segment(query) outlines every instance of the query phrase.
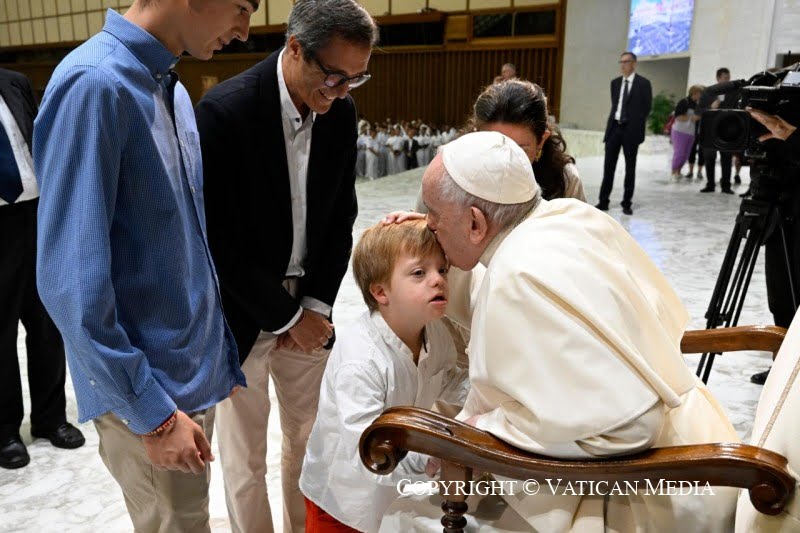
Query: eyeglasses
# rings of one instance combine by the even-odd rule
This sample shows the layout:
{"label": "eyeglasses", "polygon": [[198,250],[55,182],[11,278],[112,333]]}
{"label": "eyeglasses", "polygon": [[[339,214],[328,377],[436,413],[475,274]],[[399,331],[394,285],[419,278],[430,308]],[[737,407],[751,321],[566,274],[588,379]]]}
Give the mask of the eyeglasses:
{"label": "eyeglasses", "polygon": [[631,60],[619,60],[618,63],[621,64],[632,63],[635,61]]}
{"label": "eyeglasses", "polygon": [[311,57],[325,75],[324,83],[328,88],[335,88],[343,85],[347,82],[349,91],[362,85],[372,78],[368,72],[357,76],[349,77],[337,72],[330,71],[323,66],[315,56]]}

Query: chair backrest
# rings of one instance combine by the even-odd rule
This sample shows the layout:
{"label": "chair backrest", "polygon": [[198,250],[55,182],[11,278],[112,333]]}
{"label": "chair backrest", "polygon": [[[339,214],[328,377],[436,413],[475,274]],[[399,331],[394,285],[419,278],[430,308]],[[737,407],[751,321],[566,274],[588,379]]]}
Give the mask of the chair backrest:
{"label": "chair backrest", "polygon": [[798,482],[794,494],[780,515],[770,516],[757,512],[750,502],[746,492],[741,495],[737,507],[736,532],[791,531],[800,531],[800,500],[797,495],[800,488],[800,312],[795,317],[776,357],[760,398],[756,413],[751,441],[752,445],[768,449],[786,457],[788,461],[788,468]]}

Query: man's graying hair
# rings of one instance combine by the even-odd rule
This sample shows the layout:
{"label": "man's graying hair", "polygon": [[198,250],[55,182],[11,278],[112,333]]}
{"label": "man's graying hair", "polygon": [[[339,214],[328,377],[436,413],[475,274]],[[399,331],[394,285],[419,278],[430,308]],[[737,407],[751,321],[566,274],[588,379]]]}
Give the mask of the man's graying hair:
{"label": "man's graying hair", "polygon": [[370,48],[378,42],[379,32],[376,23],[365,9],[354,0],[296,0],[288,21],[286,36],[287,44],[291,35],[295,36],[302,46],[304,58],[310,60],[316,56],[317,52],[327,46],[332,37],[337,36],[348,42]]}
{"label": "man's graying hair", "polygon": [[479,209],[486,217],[489,222],[496,225],[501,229],[513,227],[522,222],[538,204],[541,198],[541,190],[537,183],[533,198],[527,202],[515,204],[502,204],[491,202],[473,195],[460,187],[449,174],[443,165],[443,175],[438,184],[438,194],[440,199],[447,203],[453,203],[460,206],[467,207],[473,206]]}

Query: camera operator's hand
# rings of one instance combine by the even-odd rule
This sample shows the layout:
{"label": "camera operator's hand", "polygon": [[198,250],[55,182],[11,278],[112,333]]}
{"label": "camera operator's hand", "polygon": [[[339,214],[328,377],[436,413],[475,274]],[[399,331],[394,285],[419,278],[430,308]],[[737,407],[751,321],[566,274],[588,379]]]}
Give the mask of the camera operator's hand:
{"label": "camera operator's hand", "polygon": [[746,109],[754,119],[766,127],[770,132],[759,137],[758,141],[763,142],[770,139],[779,139],[784,141],[795,132],[797,128],[778,116],[769,114],[747,107]]}

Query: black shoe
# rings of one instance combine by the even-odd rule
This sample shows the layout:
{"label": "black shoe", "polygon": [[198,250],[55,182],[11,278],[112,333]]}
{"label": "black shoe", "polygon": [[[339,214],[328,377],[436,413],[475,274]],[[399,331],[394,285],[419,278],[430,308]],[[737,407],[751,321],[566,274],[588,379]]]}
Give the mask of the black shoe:
{"label": "black shoe", "polygon": [[751,382],[758,385],[764,385],[764,384],[768,377],[771,369],[752,375],[750,379]]}
{"label": "black shoe", "polygon": [[723,188],[721,189],[721,193],[728,194],[734,194],[734,191],[729,187],[725,188]]}
{"label": "black shoe", "polygon": [[703,193],[707,193],[714,192],[716,188],[707,186],[706,187],[700,190],[699,192]]}
{"label": "black shoe", "polygon": [[751,191],[749,187],[745,192],[739,195],[742,198],[749,198],[751,195]]}
{"label": "black shoe", "polygon": [[49,440],[54,447],[66,449],[73,449],[81,447],[86,442],[82,432],[69,423],[65,422],[54,429],[49,431],[44,431],[40,432],[32,429],[31,433],[34,438],[43,438]]}
{"label": "black shoe", "polygon": [[8,469],[15,469],[24,467],[29,464],[30,458],[26,448],[19,435],[17,434],[0,440],[0,467]]}
{"label": "black shoe", "polygon": [[734,176],[734,180],[735,184],[741,184],[741,178],[738,174]]}
{"label": "black shoe", "polygon": [[596,209],[598,209],[602,211],[608,211],[608,204],[599,203],[595,205]]}
{"label": "black shoe", "polygon": [[628,215],[633,215],[633,212],[631,207],[629,206],[622,206],[622,210],[623,214]]}

